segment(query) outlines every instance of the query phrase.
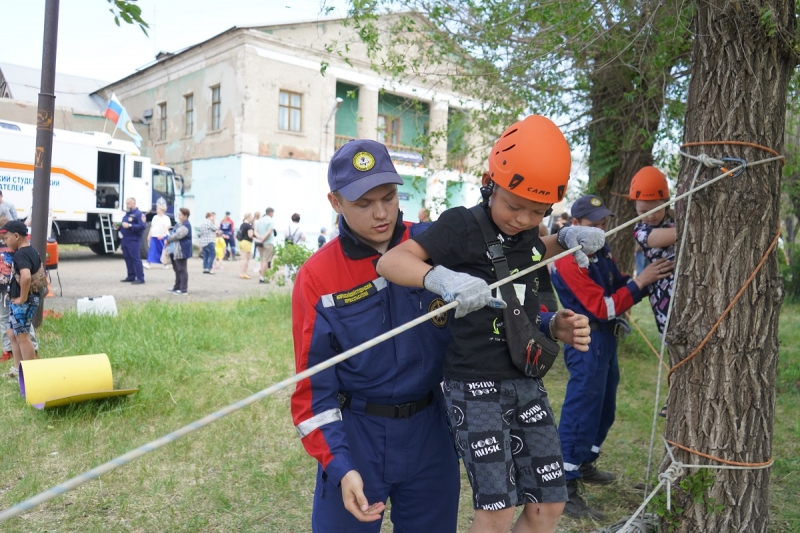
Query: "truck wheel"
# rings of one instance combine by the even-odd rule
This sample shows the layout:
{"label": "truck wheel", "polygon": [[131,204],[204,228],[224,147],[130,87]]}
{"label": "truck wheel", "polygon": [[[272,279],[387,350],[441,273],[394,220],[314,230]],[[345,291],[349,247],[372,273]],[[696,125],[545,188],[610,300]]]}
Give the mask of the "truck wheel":
{"label": "truck wheel", "polygon": [[114,251],[108,252],[105,251],[105,247],[103,242],[96,243],[88,245],[91,251],[98,255],[109,255],[113,254],[116,249],[119,245],[119,241],[115,240],[115,246]]}
{"label": "truck wheel", "polygon": [[149,250],[149,240],[148,236],[150,231],[150,223],[147,223],[146,227],[142,235],[140,246],[140,255],[141,259],[146,260],[148,256]]}

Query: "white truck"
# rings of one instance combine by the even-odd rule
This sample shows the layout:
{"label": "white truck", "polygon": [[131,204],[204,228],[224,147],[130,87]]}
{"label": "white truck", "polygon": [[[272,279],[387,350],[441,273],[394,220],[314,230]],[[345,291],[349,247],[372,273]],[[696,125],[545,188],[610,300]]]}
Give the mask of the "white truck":
{"label": "white truck", "polygon": [[[167,215],[174,221],[176,189],[179,195],[183,195],[183,178],[168,167],[152,164],[149,157],[141,156],[139,150],[133,142],[113,138],[108,134],[96,132],[81,133],[55,129],[54,133],[50,190],[51,236],[60,244],[75,244],[86,245],[97,254],[112,254],[119,245],[119,237],[114,225],[120,223],[124,212],[126,198],[135,197],[139,209],[147,213],[148,223],[155,214],[157,200],[162,197],[167,205]],[[36,131],[35,125],[0,120],[0,186],[4,200],[14,205],[20,219],[28,216],[31,211]],[[142,238],[142,255],[146,257],[148,239]]]}

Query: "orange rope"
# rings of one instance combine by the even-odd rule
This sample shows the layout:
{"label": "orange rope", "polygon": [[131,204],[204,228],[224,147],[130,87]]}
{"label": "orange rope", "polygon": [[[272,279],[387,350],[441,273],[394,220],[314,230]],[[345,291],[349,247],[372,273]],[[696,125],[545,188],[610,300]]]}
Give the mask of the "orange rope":
{"label": "orange rope", "polygon": [[702,341],[696,349],[688,356],[671,368],[668,374],[668,382],[674,372],[680,367],[696,356],[709,340],[713,334],[717,329],[725,317],[728,315],[735,304],[753,280],[762,267],[769,255],[776,245],[780,236],[781,231],[779,227],[775,237],[762,258],[743,286],[732,300]]}
{"label": "orange rope", "polygon": [[[781,155],[776,151],[770,148],[754,143],[739,141],[701,141],[699,142],[691,142],[685,143],[680,146],[681,149],[687,147],[714,145],[731,145],[753,147],[765,151],[779,157]],[[785,158],[782,165],[786,164]]]}
{"label": "orange rope", "polygon": [[749,467],[759,467],[771,465],[774,461],[774,459],[769,459],[768,461],[753,463],[740,462],[727,460],[699,452],[669,440],[666,440],[669,444],[689,453],[690,453],[715,461],[732,466]]}
{"label": "orange rope", "polygon": [[[764,264],[769,255],[776,245],[780,236],[780,226],[778,232],[760,261],[745,283],[724,311],[699,345],[691,354],[671,368],[668,374],[668,381],[675,370],[696,356],[708,341],[724,319],[729,313],[735,304],[753,280]],[[723,459],[700,452],[679,444],[673,441],[667,440],[669,444],[689,453],[728,465],[746,467],[757,467],[768,466],[773,463],[773,459],[758,463],[750,463],[731,461]]]}

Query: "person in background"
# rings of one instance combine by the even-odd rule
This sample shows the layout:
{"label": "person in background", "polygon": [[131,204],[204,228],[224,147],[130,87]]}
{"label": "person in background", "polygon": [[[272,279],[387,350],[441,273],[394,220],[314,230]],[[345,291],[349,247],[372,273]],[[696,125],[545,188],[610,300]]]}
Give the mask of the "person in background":
{"label": "person in background", "polygon": [[430,211],[426,208],[421,208],[418,213],[418,218],[420,223],[422,223],[431,222],[430,215]]}
{"label": "person in background", "polygon": [[0,229],[0,233],[5,243],[14,252],[10,290],[9,321],[7,325],[7,334],[11,342],[14,364],[8,376],[15,378],[19,376],[19,366],[21,361],[35,359],[36,353],[30,335],[29,328],[40,302],[40,292],[47,284],[40,255],[29,243],[27,238],[28,232],[24,223],[18,220],[8,222]]}
{"label": "person in background", "polygon": [[274,256],[274,252],[276,239],[275,237],[276,233],[273,215],[275,210],[269,206],[265,211],[265,215],[261,218],[256,226],[256,247],[260,248],[261,259],[259,271],[259,283],[266,283],[265,275],[267,271],[272,269],[272,261]]}
{"label": "person in background", "polygon": [[167,249],[170,256],[175,274],[175,285],[169,292],[179,295],[186,295],[188,290],[188,274],[187,261],[192,255],[192,229],[189,221],[190,211],[186,208],[180,208],[178,216],[178,223],[175,227],[171,229],[167,239]]}
{"label": "person in background", "polygon": [[329,235],[329,241],[331,241],[339,236],[340,231],[339,228],[339,223],[341,215],[337,213],[335,219],[334,218],[334,223]]}
{"label": "person in background", "polygon": [[2,190],[0,190],[0,217],[4,217],[9,220],[18,220],[16,209],[13,204],[4,200]]}
{"label": "person in background", "polygon": [[149,241],[148,255],[147,259],[143,263],[143,268],[150,269],[150,264],[160,264],[165,239],[172,224],[170,219],[166,214],[167,207],[165,203],[161,202],[157,204],[156,210],[157,214],[153,217],[150,223],[150,229],[147,237]]}
{"label": "person in background", "polygon": [[252,252],[253,246],[253,240],[254,232],[252,223],[253,219],[251,212],[244,215],[243,223],[240,227],[240,239],[239,243],[240,253],[240,261],[241,265],[239,278],[244,279],[252,279],[247,273],[247,270]]}
{"label": "person in background", "polygon": [[325,244],[327,242],[325,237],[326,233],[326,229],[327,228],[323,227],[320,230],[320,234],[318,238],[318,248],[322,248]]}
{"label": "person in background", "polygon": [[[674,264],[664,258],[652,263],[634,280],[620,272],[607,244],[589,256],[588,264],[579,265],[571,255],[556,260],[550,277],[564,308],[588,316],[591,333],[591,341],[587,352],[575,350],[569,346],[565,346],[564,357],[569,376],[558,429],[562,448],[569,500],[564,509],[565,514],[574,518],[603,519],[603,513],[590,507],[579,493],[580,483],[611,484],[617,479],[614,473],[599,470],[595,464],[600,455],[601,448],[615,419],[617,390],[620,378],[617,350],[618,338],[624,336],[630,328],[621,316],[644,297],[646,285],[669,276]],[[581,228],[597,228],[605,232],[612,214],[598,195],[584,195],[573,204],[571,226]]]}
{"label": "person in background", "polygon": [[[558,312],[558,306],[557,299],[550,278],[550,265],[545,266],[536,270],[538,282],[538,300],[540,305],[545,307],[548,312]],[[540,238],[545,237],[549,235],[547,228],[542,222],[539,226],[539,234]]]}
{"label": "person in background", "polygon": [[215,243],[217,228],[215,220],[215,214],[212,212],[208,212],[204,220],[197,229],[198,235],[198,242],[201,254],[204,274],[215,274],[212,270],[215,256]]}
{"label": "person in background", "polygon": [[256,228],[261,217],[261,212],[255,212],[253,216],[253,220],[252,224],[253,228],[253,244],[254,244],[252,253],[255,264],[253,272],[258,274],[258,263],[260,256],[260,247],[255,246],[256,238]]}
{"label": "person in background", "polygon": [[121,246],[127,269],[127,276],[121,282],[130,282],[133,284],[142,284],[145,282],[140,252],[142,235],[146,226],[146,215],[137,208],[136,201],[133,197],[126,198],[126,206],[127,210],[123,217],[120,225],[121,241]]}
{"label": "person in background", "polygon": [[295,244],[306,241],[306,236],[302,231],[299,224],[300,220],[300,216],[298,213],[294,213],[291,218],[291,222],[288,227],[285,233],[285,244]]}
{"label": "person in background", "polygon": [[[10,302],[9,292],[12,276],[12,270],[13,252],[0,238],[0,324],[8,325]],[[13,359],[12,345],[8,334],[7,329],[3,329],[3,336],[2,340],[3,352],[0,362],[4,362]],[[31,322],[29,330],[35,353],[38,352],[38,343],[35,333],[33,324]],[[0,227],[3,227],[10,220],[4,216],[0,215]]]}
{"label": "person in background", "polygon": [[215,243],[215,251],[214,270],[224,270],[223,260],[225,255],[226,247],[226,240],[222,236],[221,230],[217,230],[216,234]]}
{"label": "person in background", "polygon": [[225,255],[224,260],[232,260],[235,256],[236,252],[235,233],[235,225],[233,221],[230,217],[230,212],[226,210],[225,217],[221,222],[219,227],[222,237],[225,241],[226,245]]}
{"label": "person in background", "polygon": [[562,228],[570,225],[570,216],[568,212],[564,211],[554,220],[551,229],[550,234],[556,234]]}

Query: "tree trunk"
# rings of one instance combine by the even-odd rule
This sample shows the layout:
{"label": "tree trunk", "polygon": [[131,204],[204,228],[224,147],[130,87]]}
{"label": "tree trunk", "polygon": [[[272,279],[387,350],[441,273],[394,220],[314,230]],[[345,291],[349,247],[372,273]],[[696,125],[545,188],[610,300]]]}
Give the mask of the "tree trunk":
{"label": "tree trunk", "polygon": [[[619,62],[593,74],[590,95],[592,107],[592,122],[588,129],[590,191],[600,196],[615,216],[609,225],[609,229],[636,217],[635,205],[628,198],[631,179],[640,168],[653,164],[653,141],[657,132],[664,101],[663,91],[648,91],[642,88],[634,92],[631,80],[641,74],[623,63]],[[623,272],[633,273],[635,243],[630,229],[615,234],[607,240],[618,265]],[[635,100],[631,101],[625,97],[632,94]],[[597,63],[604,64],[606,60],[598,59]],[[662,80],[667,73],[661,72]]]}
{"label": "tree trunk", "polygon": [[[778,343],[778,325],[782,291],[775,250],[750,285],[700,353],[672,374],[665,433],[668,439],[708,455],[751,464],[771,459]],[[692,68],[684,136],[686,142],[734,140],[756,143],[782,152],[788,82],[795,62],[790,48],[795,32],[794,3],[787,0],[733,2],[714,0],[698,3],[694,29]],[[671,365],[683,360],[698,346],[758,264],[779,229],[781,163],[775,162],[747,169],[740,177],[725,179],[695,194],[689,221],[686,217],[686,201],[677,206],[678,247],[684,227],[688,225],[668,339]],[[678,503],[684,510],[677,531],[763,532],[767,530],[770,469],[752,470],[717,470],[709,496],[725,508],[714,514],[689,498]],[[688,148],[689,153],[741,157],[752,163],[772,155],[759,149],[731,145]],[[679,192],[687,191],[698,163],[683,158],[679,178]],[[677,449],[676,458],[686,464],[720,464]],[[700,181],[718,175],[719,171],[703,170]],[[764,14],[771,10],[773,22],[764,22]]]}

